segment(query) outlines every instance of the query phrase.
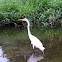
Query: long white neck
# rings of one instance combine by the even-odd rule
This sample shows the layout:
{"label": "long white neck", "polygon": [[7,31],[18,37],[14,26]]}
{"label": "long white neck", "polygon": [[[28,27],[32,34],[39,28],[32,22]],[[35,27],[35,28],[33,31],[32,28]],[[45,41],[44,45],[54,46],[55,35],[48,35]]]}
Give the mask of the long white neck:
{"label": "long white neck", "polygon": [[27,21],[28,25],[27,27],[28,31],[28,35],[31,35],[30,29],[30,25],[29,21]]}

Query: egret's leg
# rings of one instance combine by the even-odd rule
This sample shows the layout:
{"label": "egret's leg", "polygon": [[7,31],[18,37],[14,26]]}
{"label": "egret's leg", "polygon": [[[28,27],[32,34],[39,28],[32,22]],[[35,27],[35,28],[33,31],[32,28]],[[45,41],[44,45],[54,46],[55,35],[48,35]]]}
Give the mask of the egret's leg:
{"label": "egret's leg", "polygon": [[44,56],[45,56],[44,51],[41,51],[41,52],[43,55]]}
{"label": "egret's leg", "polygon": [[34,50],[34,46],[33,44],[33,48]]}
{"label": "egret's leg", "polygon": [[33,46],[33,53],[34,51],[34,44]]}

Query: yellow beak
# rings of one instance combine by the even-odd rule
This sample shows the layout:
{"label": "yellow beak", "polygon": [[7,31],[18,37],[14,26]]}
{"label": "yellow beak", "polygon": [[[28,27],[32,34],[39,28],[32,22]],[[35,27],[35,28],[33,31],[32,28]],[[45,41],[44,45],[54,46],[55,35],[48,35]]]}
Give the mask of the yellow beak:
{"label": "yellow beak", "polygon": [[19,19],[18,21],[23,21],[23,19]]}

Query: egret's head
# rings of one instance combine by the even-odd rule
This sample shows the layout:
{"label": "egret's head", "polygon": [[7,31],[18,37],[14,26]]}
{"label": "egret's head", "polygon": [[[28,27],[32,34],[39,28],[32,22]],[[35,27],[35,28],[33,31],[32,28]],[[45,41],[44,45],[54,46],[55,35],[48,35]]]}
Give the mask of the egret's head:
{"label": "egret's head", "polygon": [[29,20],[26,18],[22,19],[17,20],[19,21],[25,21],[29,24],[27,25],[30,26]]}
{"label": "egret's head", "polygon": [[19,21],[24,21],[28,22],[28,19],[26,18],[22,19],[17,20]]}

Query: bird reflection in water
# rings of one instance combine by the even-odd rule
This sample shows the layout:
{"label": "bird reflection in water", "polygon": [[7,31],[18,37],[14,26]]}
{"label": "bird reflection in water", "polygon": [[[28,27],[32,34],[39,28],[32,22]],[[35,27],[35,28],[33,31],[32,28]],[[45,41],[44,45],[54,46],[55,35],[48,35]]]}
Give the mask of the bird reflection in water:
{"label": "bird reflection in water", "polygon": [[37,56],[33,54],[32,54],[27,61],[28,62],[36,62],[42,60],[40,59],[44,59],[44,56],[42,55],[37,55]]}
{"label": "bird reflection in water", "polygon": [[7,60],[7,54],[3,54],[4,51],[2,50],[2,46],[0,46],[0,62],[10,62],[8,58]]}

